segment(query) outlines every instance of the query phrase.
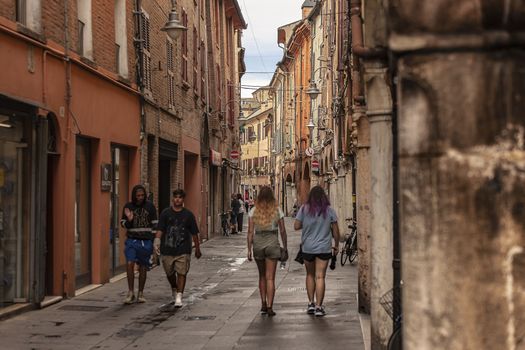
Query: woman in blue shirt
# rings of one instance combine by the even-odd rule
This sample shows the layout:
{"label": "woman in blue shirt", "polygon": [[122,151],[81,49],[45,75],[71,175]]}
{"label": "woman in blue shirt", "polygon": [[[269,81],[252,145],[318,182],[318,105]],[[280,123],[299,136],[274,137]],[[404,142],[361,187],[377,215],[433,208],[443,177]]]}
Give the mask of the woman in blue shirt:
{"label": "woman in blue shirt", "polygon": [[[301,241],[302,247],[302,254],[306,269],[306,287],[309,301],[307,309],[307,314],[314,314],[321,317],[326,314],[323,304],[325,289],[325,279],[327,267],[332,254],[337,255],[340,236],[336,215],[323,188],[319,186],[316,186],[311,189],[306,202],[298,211],[294,225],[295,230],[302,229]],[[332,245],[332,236],[334,242]]]}

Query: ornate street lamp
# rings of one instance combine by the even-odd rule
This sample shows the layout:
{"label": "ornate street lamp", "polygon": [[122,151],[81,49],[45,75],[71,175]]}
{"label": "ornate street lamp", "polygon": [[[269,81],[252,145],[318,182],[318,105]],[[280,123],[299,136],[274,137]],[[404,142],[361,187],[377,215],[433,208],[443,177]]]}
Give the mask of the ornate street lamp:
{"label": "ornate street lamp", "polygon": [[313,80],[310,84],[308,89],[306,90],[306,94],[308,94],[311,99],[311,100],[315,100],[320,93],[320,91],[317,87],[316,83]]}
{"label": "ornate street lamp", "polygon": [[165,25],[160,30],[167,32],[168,36],[174,40],[178,38],[183,31],[188,29],[179,21],[179,17],[176,8],[176,0],[172,0],[172,8],[169,14],[169,18]]}

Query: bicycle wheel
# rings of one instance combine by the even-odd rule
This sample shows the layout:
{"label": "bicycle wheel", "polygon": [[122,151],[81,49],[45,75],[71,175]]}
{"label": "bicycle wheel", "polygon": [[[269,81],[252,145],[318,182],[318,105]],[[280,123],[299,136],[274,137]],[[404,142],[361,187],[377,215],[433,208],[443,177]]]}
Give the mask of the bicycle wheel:
{"label": "bicycle wheel", "polygon": [[351,239],[351,241],[349,251],[349,259],[350,263],[353,263],[356,258],[358,254],[357,244],[356,239],[356,235],[353,235]]}
{"label": "bicycle wheel", "polygon": [[402,334],[401,327],[398,327],[392,334],[388,342],[387,349],[388,350],[401,350],[402,348]]}
{"label": "bicycle wheel", "polygon": [[348,260],[349,256],[348,252],[349,250],[349,240],[347,239],[343,248],[341,251],[341,266],[344,266]]}

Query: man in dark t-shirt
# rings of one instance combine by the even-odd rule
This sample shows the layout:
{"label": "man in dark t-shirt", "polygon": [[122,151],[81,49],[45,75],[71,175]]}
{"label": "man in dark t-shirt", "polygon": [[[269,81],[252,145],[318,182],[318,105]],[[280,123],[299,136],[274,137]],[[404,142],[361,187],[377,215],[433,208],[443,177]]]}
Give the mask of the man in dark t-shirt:
{"label": "man in dark t-shirt", "polygon": [[143,185],[137,185],[133,188],[131,196],[132,200],[125,204],[120,224],[123,228],[127,229],[125,247],[125,254],[127,262],[127,269],[128,293],[123,303],[130,304],[135,301],[134,288],[134,272],[135,264],[139,265],[139,282],[138,295],[136,301],[142,303],[146,301],[143,294],[148,269],[150,265],[150,258],[153,251],[152,241],[156,230],[157,218],[157,214],[155,206],[150,201],[146,200],[146,191]]}
{"label": "man in dark t-shirt", "polygon": [[154,246],[156,252],[161,254],[161,260],[169,282],[172,288],[172,293],[175,307],[182,307],[182,295],[184,291],[186,281],[186,277],[190,267],[191,254],[192,250],[192,241],[195,245],[195,256],[198,260],[201,256],[199,235],[199,231],[194,214],[183,206],[184,203],[185,193],[182,189],[178,189],[173,191],[172,206],[163,210],[160,216]]}

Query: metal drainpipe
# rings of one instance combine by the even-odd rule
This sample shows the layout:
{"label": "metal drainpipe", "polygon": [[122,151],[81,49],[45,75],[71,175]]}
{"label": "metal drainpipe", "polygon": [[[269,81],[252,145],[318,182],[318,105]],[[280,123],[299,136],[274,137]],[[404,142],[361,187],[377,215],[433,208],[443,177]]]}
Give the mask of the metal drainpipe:
{"label": "metal drainpipe", "polygon": [[350,0],[350,4],[351,8],[350,12],[351,16],[352,49],[353,54],[358,57],[367,58],[387,58],[387,53],[386,49],[379,47],[373,48],[369,47],[365,47],[363,43],[363,37],[361,11],[361,0]]}
{"label": "metal drainpipe", "polygon": [[[139,97],[140,113],[140,135],[141,149],[146,137],[146,119],[145,114],[144,91],[144,85],[143,68],[144,64],[143,59],[143,40],[141,32],[141,0],[135,0],[135,9],[134,13],[135,19],[135,35],[133,39],[137,54],[136,76],[137,84],[139,88],[140,93]],[[140,169],[143,169],[143,158],[144,157],[140,156]],[[142,178],[140,181],[142,182]]]}
{"label": "metal drainpipe", "polygon": [[[390,54],[389,61],[389,69],[392,80],[391,88],[392,104],[392,123],[393,157],[392,161],[393,173],[393,263],[392,261],[393,274],[394,300],[398,300],[401,301],[401,292],[400,288],[395,288],[401,285],[401,281],[402,277],[401,272],[401,239],[399,229],[399,189],[397,185],[399,180],[399,160],[398,137],[397,99],[396,59]],[[394,303],[393,314],[395,321],[402,313],[402,304],[400,303]],[[396,326],[394,322],[394,327]]]}

